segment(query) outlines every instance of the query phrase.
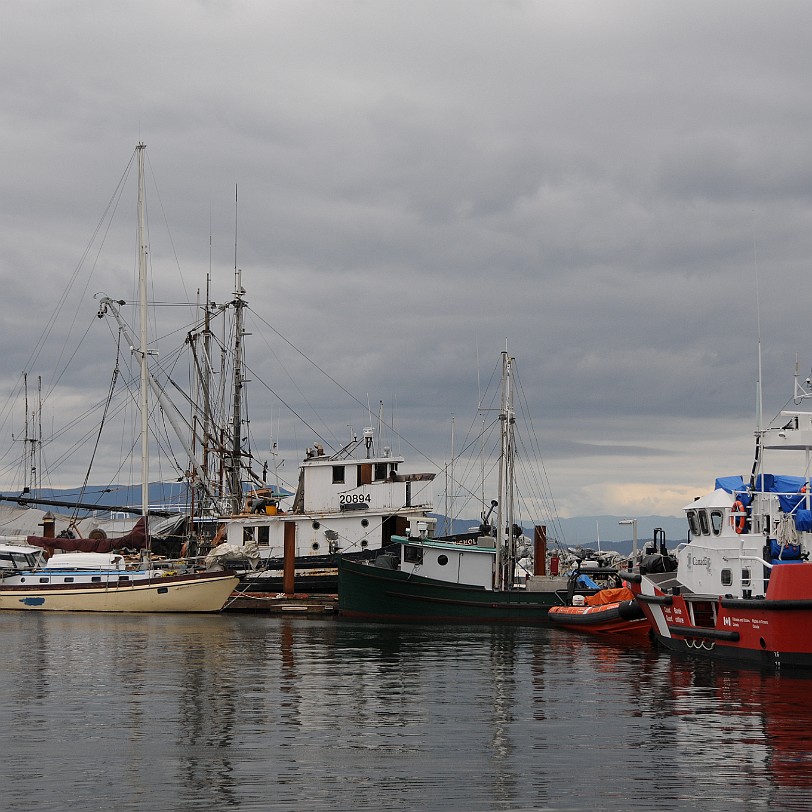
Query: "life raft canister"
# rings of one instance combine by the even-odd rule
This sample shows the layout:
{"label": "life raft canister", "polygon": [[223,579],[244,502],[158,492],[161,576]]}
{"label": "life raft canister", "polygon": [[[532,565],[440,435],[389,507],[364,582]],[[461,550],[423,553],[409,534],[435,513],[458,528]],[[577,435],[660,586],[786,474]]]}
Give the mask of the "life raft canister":
{"label": "life raft canister", "polygon": [[[737,500],[732,504],[730,520],[732,526],[737,534],[741,534],[744,532],[746,525],[746,518],[744,505],[741,501]],[[738,516],[732,515],[737,513],[743,514]]]}

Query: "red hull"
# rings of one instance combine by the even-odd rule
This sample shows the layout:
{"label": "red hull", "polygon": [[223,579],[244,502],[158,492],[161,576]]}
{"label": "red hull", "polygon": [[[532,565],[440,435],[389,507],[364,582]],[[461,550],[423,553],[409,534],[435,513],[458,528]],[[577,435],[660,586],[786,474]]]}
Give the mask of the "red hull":
{"label": "red hull", "polygon": [[732,659],[772,665],[812,667],[812,564],[805,563],[773,567],[766,596],[762,598],[729,598],[721,596],[702,600],[693,596],[666,594],[655,588],[653,595],[641,594],[641,582],[633,583],[633,589],[648,618],[658,640],[671,650],[682,650],[717,659]]}

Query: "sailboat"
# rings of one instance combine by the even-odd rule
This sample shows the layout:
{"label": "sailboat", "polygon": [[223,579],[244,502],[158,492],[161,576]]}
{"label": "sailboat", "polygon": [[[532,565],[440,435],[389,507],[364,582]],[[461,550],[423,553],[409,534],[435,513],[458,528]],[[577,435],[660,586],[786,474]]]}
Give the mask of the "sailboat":
{"label": "sailboat", "polygon": [[[117,318],[139,362],[140,372],[141,454],[141,521],[129,537],[115,541],[116,546],[141,549],[140,563],[134,567],[129,567],[123,555],[115,550],[91,552],[76,552],[86,540],[29,537],[27,545],[0,545],[0,609],[27,610],[118,612],[216,612],[222,609],[238,582],[233,573],[220,569],[206,571],[193,566],[170,570],[159,568],[151,559],[149,543],[149,388],[150,384],[147,318],[147,254],[145,222],[144,163],[145,145],[140,143],[136,147],[138,171],[138,247],[140,336],[138,340],[128,334],[117,308],[120,303],[106,297],[101,300],[100,316],[110,312]],[[42,548],[54,548],[56,542],[60,551],[47,558]]]}
{"label": "sailboat", "polygon": [[[429,532],[430,524],[419,520],[411,523],[406,533],[392,537],[392,552],[384,553],[371,562],[357,562],[343,556],[338,560],[339,615],[358,619],[405,622],[491,622],[546,623],[549,607],[564,604],[567,592],[567,578],[540,574],[528,575],[522,584],[515,579],[516,546],[522,531],[514,522],[514,462],[515,452],[513,392],[513,358],[504,350],[502,358],[500,414],[499,499],[493,501],[479,528],[467,533],[435,536]],[[536,526],[536,539],[540,538],[542,527]],[[495,524],[489,522],[495,508]]]}

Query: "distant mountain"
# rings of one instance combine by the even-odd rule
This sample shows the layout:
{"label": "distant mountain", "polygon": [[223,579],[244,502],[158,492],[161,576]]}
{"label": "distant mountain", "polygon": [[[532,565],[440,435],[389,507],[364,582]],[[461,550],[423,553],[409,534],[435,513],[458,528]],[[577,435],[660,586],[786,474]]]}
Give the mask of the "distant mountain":
{"label": "distant mountain", "polygon": [[[653,515],[633,517],[623,516],[602,515],[594,516],[573,517],[559,520],[556,527],[548,526],[547,531],[550,544],[556,539],[565,547],[576,547],[580,546],[596,549],[599,541],[601,548],[613,549],[624,553],[632,551],[633,528],[629,525],[620,525],[619,521],[631,518],[637,518],[638,546],[641,550],[645,543],[653,538],[654,528],[662,528],[669,548],[687,540],[687,523],[684,517],[662,516]],[[458,533],[478,526],[479,519],[462,519],[454,521],[453,532]],[[444,516],[438,516],[438,532],[444,532]],[[523,527],[525,534],[529,536],[533,534],[533,527]]]}
{"label": "distant mountain", "polygon": [[[593,516],[583,516],[560,519],[556,527],[548,526],[548,537],[551,544],[557,539],[563,546],[596,548],[600,539],[600,547],[627,552],[631,550],[632,540],[632,526],[620,525],[619,521],[633,518],[637,518],[638,544],[641,549],[646,540],[652,540],[654,528],[663,528],[669,548],[687,539],[687,523],[684,517],[650,515],[637,517],[605,515]],[[107,487],[90,485],[83,493],[76,489],[43,489],[38,493],[42,498],[68,502],[78,502],[96,506],[99,511],[124,506],[130,506],[137,511],[141,501],[140,486],[113,485]],[[185,483],[150,483],[149,500],[151,505],[170,505],[181,511],[185,508],[186,488]],[[479,518],[454,520],[452,529],[447,532],[460,533],[479,526]],[[444,516],[436,513],[438,534],[446,532]],[[533,527],[524,526],[525,534],[532,537]],[[5,494],[12,497],[18,494]]]}

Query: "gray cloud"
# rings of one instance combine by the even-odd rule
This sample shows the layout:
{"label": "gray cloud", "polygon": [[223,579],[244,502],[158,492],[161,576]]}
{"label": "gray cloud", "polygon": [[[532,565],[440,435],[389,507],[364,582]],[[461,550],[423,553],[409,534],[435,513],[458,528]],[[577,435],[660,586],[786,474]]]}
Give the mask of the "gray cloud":
{"label": "gray cloud", "polygon": [[[313,440],[311,424],[338,440],[369,419],[363,406],[382,400],[395,417],[406,455],[448,458],[450,416],[469,422],[476,407],[478,366],[489,371],[505,341],[518,358],[525,394],[559,506],[566,513],[590,512],[679,511],[685,495],[710,486],[713,477],[747,467],[755,418],[756,288],[762,328],[766,412],[776,411],[789,395],[796,350],[805,368],[808,263],[812,252],[808,92],[811,62],[807,40],[812,8],[801,2],[434,3],[298,2],[87,3],[23,5],[4,13],[2,117],[3,347],[0,376],[9,399],[2,431],[10,434],[23,369],[48,382],[86,331],[88,336],[48,403],[53,427],[105,394],[114,350],[109,328],[95,322],[95,292],[132,299],[134,201],[124,195],[115,228],[82,257],[137,140],[149,143],[149,173],[161,194],[149,193],[155,297],[173,303],[194,298],[211,266],[215,301],[231,295],[237,224],[237,259],[256,319],[250,345],[252,428],[266,445],[277,420],[291,461]],[[351,399],[296,355],[267,325],[289,340],[354,395]],[[189,309],[162,314],[159,332],[168,333],[191,318]],[[283,421],[281,399],[308,414],[308,423]],[[84,474],[78,451],[63,466],[69,479]],[[50,339],[34,354],[44,326],[53,317]],[[5,488],[15,474],[8,452]]]}

